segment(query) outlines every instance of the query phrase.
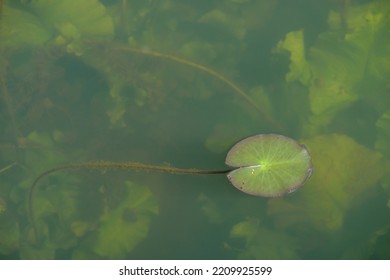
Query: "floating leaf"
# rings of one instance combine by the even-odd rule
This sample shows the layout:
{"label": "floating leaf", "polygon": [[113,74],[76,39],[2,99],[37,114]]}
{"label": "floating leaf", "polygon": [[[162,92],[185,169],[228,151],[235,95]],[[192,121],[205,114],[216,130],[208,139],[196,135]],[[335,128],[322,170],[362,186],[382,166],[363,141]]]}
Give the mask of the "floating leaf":
{"label": "floating leaf", "polygon": [[302,186],[311,173],[312,169],[311,158],[305,146],[301,145],[292,139],[281,135],[273,134],[260,134],[244,139],[233,146],[228,153],[225,161],[228,166],[239,167],[228,174],[228,178],[235,187],[242,191],[253,195],[269,197],[276,197],[293,191]]}

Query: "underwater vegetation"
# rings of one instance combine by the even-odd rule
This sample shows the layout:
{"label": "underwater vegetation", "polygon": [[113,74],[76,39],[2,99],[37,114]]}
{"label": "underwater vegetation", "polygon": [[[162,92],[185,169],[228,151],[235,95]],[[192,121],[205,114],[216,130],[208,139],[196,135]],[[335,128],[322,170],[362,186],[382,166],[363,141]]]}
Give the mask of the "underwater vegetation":
{"label": "underwater vegetation", "polygon": [[[57,0],[2,0],[0,4],[0,259],[211,259],[390,259],[390,252],[390,79],[390,2],[381,0],[330,1],[240,0],[217,1]],[[281,190],[290,194],[272,198],[250,196],[233,188],[225,178],[204,176],[180,176],[161,173],[129,171],[110,166],[93,170],[78,169],[56,172],[41,179],[33,195],[34,223],[29,214],[29,192],[34,179],[48,169],[91,162],[141,162],[170,170],[174,166],[212,170],[227,170],[223,163],[232,145],[241,139],[258,134],[286,135],[298,141],[310,153],[314,172],[302,188]],[[245,182],[244,191],[251,193],[253,183],[245,181],[245,172],[254,173],[259,166],[250,164],[251,169],[242,169],[229,178],[233,183]],[[311,174],[311,162],[303,167],[305,176],[298,178],[301,183]],[[279,160],[275,156],[284,148],[278,147],[269,156],[269,160]],[[241,151],[233,160],[240,160]]]}
{"label": "underwater vegetation", "polygon": [[245,193],[256,196],[263,197],[278,197],[294,191],[301,187],[307,179],[311,176],[312,170],[312,164],[311,157],[306,147],[300,144],[294,140],[285,136],[276,134],[259,134],[244,139],[234,145],[228,152],[225,162],[231,169],[217,170],[186,169],[167,166],[161,166],[149,165],[137,162],[87,162],[72,164],[68,164],[48,169],[35,178],[29,189],[28,202],[28,208],[30,221],[33,226],[35,240],[39,240],[39,235],[35,218],[34,193],[37,188],[40,181],[51,174],[66,170],[99,169],[104,169],[115,168],[127,170],[137,170],[157,172],[164,172],[174,174],[207,175],[214,175],[227,174],[227,177],[234,187]]}

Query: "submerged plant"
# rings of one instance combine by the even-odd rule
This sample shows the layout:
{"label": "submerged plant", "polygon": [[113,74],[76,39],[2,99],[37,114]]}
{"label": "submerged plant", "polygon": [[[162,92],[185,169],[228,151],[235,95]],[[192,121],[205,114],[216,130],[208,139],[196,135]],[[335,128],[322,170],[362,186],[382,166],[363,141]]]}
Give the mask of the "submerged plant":
{"label": "submerged plant", "polygon": [[267,122],[277,128],[281,128],[281,124],[274,120],[265,109],[254,101],[252,97],[247,94],[246,92],[233,82],[216,71],[204,65],[182,58],[168,54],[165,54],[160,52],[130,47],[124,46],[120,46],[115,49],[121,50],[127,52],[149,56],[154,58],[163,59],[174,62],[194,68],[209,75],[210,76],[219,80],[225,84],[233,90],[237,94],[252,106]]}
{"label": "submerged plant", "polygon": [[34,230],[35,237],[38,236],[36,227],[33,200],[34,192],[40,180],[45,177],[53,173],[64,170],[73,169],[81,169],[114,168],[156,171],[180,174],[226,174],[231,183],[238,189],[246,193],[257,196],[268,197],[277,197],[293,191],[301,187],[312,172],[312,166],[311,157],[306,147],[300,144],[294,140],[285,136],[274,134],[259,134],[242,140],[232,147],[227,155],[225,163],[234,169],[218,170],[182,169],[180,168],[149,165],[135,162],[89,162],[64,165],[49,169],[40,174],[33,182],[30,188],[28,202],[31,222]]}

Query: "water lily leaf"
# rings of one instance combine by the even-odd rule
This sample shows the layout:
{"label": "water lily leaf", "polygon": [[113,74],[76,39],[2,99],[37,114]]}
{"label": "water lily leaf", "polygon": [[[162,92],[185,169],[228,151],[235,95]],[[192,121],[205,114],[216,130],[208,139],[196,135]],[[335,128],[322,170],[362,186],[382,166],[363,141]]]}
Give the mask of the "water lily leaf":
{"label": "water lily leaf", "polygon": [[227,154],[225,163],[230,166],[237,168],[229,172],[227,176],[229,180],[235,187],[244,192],[253,195],[268,197],[277,197],[295,190],[302,186],[305,181],[311,175],[312,167],[310,155],[306,147],[292,139],[282,135],[272,134],[259,134],[242,140],[233,146]]}
{"label": "water lily leaf", "polygon": [[149,229],[152,217],[158,214],[158,202],[149,189],[141,185],[135,184],[129,181],[125,181],[128,190],[127,195],[119,205],[114,209],[107,210],[107,213],[102,217],[101,224],[93,237],[87,241],[87,244],[92,244],[90,248],[95,254],[101,257],[113,259],[123,258],[142,240],[147,236]]}
{"label": "water lily leaf", "polygon": [[338,230],[343,226],[345,214],[352,206],[357,201],[364,199],[364,194],[376,185],[379,179],[383,177],[386,172],[385,162],[381,154],[365,147],[359,144],[349,137],[344,135],[336,134],[318,136],[304,141],[302,141],[310,147],[315,167],[314,176],[308,181],[307,186],[294,196],[286,200],[282,198],[268,201],[268,213],[275,218],[276,223],[281,227],[298,226],[313,227],[322,231],[334,231]]}

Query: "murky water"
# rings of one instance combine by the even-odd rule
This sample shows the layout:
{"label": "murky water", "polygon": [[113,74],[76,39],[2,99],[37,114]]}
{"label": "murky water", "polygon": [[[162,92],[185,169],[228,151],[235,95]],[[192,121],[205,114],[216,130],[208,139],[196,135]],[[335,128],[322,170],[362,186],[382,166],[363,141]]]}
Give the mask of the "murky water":
{"label": "murky water", "polygon": [[[388,259],[390,255],[390,207],[389,155],[390,115],[388,97],[390,67],[388,30],[390,25],[390,3],[386,1],[235,0],[223,1],[140,1],[50,0],[12,1],[1,1],[0,50],[0,258],[5,259],[343,259]],[[260,133],[279,133],[296,139],[311,151],[314,169],[313,174],[303,187],[288,195],[274,199],[250,196],[239,191],[231,185],[225,175],[185,175],[115,168],[75,168],[52,173],[39,181],[32,195],[34,217],[28,207],[31,184],[44,171],[58,166],[87,162],[136,162],[167,167],[225,170],[226,152],[240,139]]]}

